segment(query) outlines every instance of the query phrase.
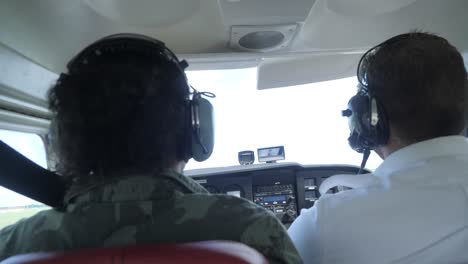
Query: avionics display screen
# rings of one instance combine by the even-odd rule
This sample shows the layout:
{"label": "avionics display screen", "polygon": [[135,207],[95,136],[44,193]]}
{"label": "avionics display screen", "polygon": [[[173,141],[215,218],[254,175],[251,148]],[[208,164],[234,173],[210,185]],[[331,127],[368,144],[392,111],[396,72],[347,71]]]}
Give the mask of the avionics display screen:
{"label": "avionics display screen", "polygon": [[284,160],[285,159],[285,155],[284,146],[277,146],[279,147],[274,147],[264,148],[258,149],[258,161],[261,162],[268,162],[280,160]]}
{"label": "avionics display screen", "polygon": [[264,197],[263,201],[266,202],[279,202],[284,201],[286,200],[286,196],[271,196],[267,197]]}
{"label": "avionics display screen", "polygon": [[240,151],[238,155],[239,163],[242,165],[249,165],[254,163],[255,159],[255,155],[253,151]]}
{"label": "avionics display screen", "polygon": [[241,191],[228,191],[227,194],[230,195],[238,197],[241,197]]}

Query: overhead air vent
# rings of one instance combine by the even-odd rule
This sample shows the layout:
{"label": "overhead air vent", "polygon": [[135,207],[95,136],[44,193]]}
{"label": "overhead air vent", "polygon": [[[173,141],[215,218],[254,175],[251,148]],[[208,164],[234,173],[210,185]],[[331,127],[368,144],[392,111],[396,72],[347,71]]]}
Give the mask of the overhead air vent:
{"label": "overhead air vent", "polygon": [[259,52],[268,52],[280,50],[285,48],[289,45],[297,30],[298,26],[297,24],[290,24],[286,25],[258,26],[232,26],[231,30],[230,47],[235,50]]}

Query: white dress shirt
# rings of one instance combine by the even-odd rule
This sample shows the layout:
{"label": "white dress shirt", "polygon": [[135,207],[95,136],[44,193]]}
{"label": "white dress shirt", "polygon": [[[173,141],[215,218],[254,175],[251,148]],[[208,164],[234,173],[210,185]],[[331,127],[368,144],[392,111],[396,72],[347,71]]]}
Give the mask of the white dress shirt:
{"label": "white dress shirt", "polygon": [[288,231],[305,263],[463,263],[468,263],[468,142],[462,135],[437,138],[411,145],[392,153],[376,170],[373,174],[331,177],[324,185],[323,192],[334,185],[349,186],[355,188],[335,194],[324,194],[312,208],[302,210],[300,215],[291,226]]}

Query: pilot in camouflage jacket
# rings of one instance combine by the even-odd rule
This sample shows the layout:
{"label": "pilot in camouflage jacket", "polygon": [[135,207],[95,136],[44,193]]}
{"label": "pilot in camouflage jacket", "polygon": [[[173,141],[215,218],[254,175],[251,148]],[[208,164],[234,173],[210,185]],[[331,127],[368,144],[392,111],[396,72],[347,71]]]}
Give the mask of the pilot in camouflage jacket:
{"label": "pilot in camouflage jacket", "polygon": [[191,179],[172,171],[167,171],[155,177],[147,175],[125,177],[94,185],[76,184],[69,191],[65,199],[66,206],[65,213],[54,210],[43,211],[34,216],[0,230],[0,260],[16,254],[41,251],[52,251],[149,243],[164,243],[209,240],[226,240],[239,241],[254,248],[264,255],[272,263],[302,263],[300,258],[285,229],[276,217],[268,211],[244,199],[231,196],[210,194],[200,185]]}

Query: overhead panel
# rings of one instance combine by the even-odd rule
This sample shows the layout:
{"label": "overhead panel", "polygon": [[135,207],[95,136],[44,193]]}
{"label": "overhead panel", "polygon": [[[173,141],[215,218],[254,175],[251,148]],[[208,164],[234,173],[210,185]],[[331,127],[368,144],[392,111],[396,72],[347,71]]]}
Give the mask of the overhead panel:
{"label": "overhead panel", "polygon": [[315,1],[316,0],[296,0],[292,1],[280,0],[220,0],[220,5],[225,23],[227,25],[265,25],[286,24],[290,23],[303,22],[306,18]]}
{"label": "overhead panel", "polygon": [[[324,53],[344,56],[341,61],[346,64],[350,61],[344,52],[360,52],[394,35],[416,29],[437,33],[446,38],[462,51],[468,53],[468,35],[465,28],[468,23],[468,0],[296,0],[292,1],[280,0],[121,0],[43,0],[39,1],[19,0],[1,0],[0,5],[0,42],[44,68],[56,73],[63,72],[68,60],[88,44],[106,35],[121,32],[142,33],[161,39],[178,54],[189,59],[193,69],[213,69],[252,66],[263,60],[259,73],[270,72],[265,69],[279,69],[279,65],[284,62],[283,70],[289,72],[292,61],[297,58],[305,68],[320,69],[322,61],[305,59]],[[247,47],[258,47],[249,52],[245,49],[233,49],[230,43],[232,28],[242,26],[271,28],[285,25],[296,25],[297,29],[286,44],[279,41],[287,34],[280,35],[269,29],[259,33],[250,32],[238,37],[237,43],[241,42]],[[345,77],[330,70],[329,74],[311,74],[298,81],[285,76],[282,85],[294,85],[307,79],[310,83],[322,79]],[[262,82],[261,89],[267,88],[268,84],[278,83],[278,76],[264,75],[273,78],[271,82]],[[262,49],[268,43],[282,43],[273,48]]]}
{"label": "overhead panel", "polygon": [[184,0],[172,0],[168,1],[154,0],[139,0],[135,1],[121,0],[101,0],[97,1],[93,0],[83,0],[83,2],[100,15],[114,21],[115,23],[129,26],[158,28],[172,26],[188,19],[200,9],[201,1],[199,0],[192,0],[188,1]]}
{"label": "overhead panel", "polygon": [[30,1],[26,0],[1,0],[0,5],[0,42],[10,47],[34,61],[57,73],[63,72],[67,61],[83,48],[92,42],[107,35],[117,33],[141,33],[160,39],[178,54],[185,53],[199,53],[222,52],[228,50],[229,27],[224,24],[218,2],[211,0],[131,0],[102,0],[98,1],[86,0],[75,0],[71,1],[53,0]]}
{"label": "overhead panel", "polygon": [[418,0],[327,0],[327,6],[328,10],[335,13],[346,16],[376,16],[397,11],[410,5]]}
{"label": "overhead panel", "polygon": [[360,48],[373,46],[392,36],[414,30],[420,30],[438,34],[446,38],[461,50],[468,50],[468,34],[466,34],[466,26],[468,22],[468,0],[449,0],[445,1],[433,0],[317,0],[306,21],[302,31],[298,38],[299,42],[303,42],[304,46],[310,50],[330,50]]}

